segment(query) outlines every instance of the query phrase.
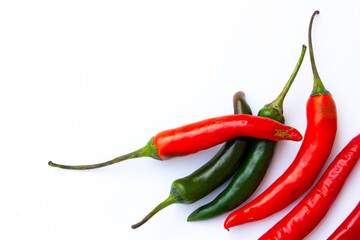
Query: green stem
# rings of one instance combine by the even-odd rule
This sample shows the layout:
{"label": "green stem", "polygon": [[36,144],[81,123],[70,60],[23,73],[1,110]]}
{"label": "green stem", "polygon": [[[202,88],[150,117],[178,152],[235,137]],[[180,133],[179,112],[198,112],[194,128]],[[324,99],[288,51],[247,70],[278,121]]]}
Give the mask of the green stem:
{"label": "green stem", "polygon": [[152,158],[161,160],[157,153],[157,149],[153,144],[153,139],[151,139],[147,144],[147,145],[142,148],[130,153],[116,158],[105,162],[95,164],[85,165],[65,165],[54,163],[51,161],[48,162],[48,165],[55,167],[66,169],[77,170],[85,170],[103,167],[117,163],[125,160],[143,157],[152,157]]}
{"label": "green stem", "polygon": [[312,94],[311,93],[312,96],[320,94],[325,95],[329,94],[329,91],[326,90],[321,80],[316,67],[314,55],[313,51],[312,38],[312,29],[313,21],[316,15],[319,14],[319,11],[315,11],[312,16],[310,22],[308,32],[309,50],[310,54],[310,58],[311,64],[314,80],[314,84]]}
{"label": "green stem", "polygon": [[266,105],[266,107],[276,109],[281,115],[283,112],[283,102],[299,70],[303,61],[306,51],[306,46],[304,45],[302,45],[302,49],[300,57],[289,79],[281,92],[276,99],[272,102]]}
{"label": "green stem", "polygon": [[170,194],[170,195],[166,200],[162,202],[157,206],[146,216],[139,222],[131,226],[134,230],[135,229],[139,227],[145,223],[153,216],[158,212],[164,208],[172,204],[177,202],[177,200],[174,195]]}

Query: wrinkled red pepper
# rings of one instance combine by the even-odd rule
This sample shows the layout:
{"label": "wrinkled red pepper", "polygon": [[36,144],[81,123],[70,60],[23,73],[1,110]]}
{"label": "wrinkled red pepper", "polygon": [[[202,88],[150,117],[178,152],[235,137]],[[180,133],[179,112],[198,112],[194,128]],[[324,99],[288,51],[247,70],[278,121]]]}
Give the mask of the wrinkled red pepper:
{"label": "wrinkled red pepper", "polygon": [[292,211],[291,211],[267,232],[258,239],[261,240],[300,240],[307,236],[317,225],[323,218],[335,200],[352,170],[360,157],[360,133],[350,141],[345,147],[336,157],[326,170],[312,190],[306,195],[304,199],[297,204]]}
{"label": "wrinkled red pepper", "polygon": [[353,210],[348,216],[332,234],[328,239],[329,240],[360,240],[360,201],[355,208]]}

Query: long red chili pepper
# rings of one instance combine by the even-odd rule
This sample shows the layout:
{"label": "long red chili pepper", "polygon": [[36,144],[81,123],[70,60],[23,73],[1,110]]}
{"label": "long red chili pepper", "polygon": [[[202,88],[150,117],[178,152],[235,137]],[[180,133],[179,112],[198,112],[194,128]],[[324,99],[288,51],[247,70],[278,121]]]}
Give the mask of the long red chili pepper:
{"label": "long red chili pepper", "polygon": [[196,152],[200,150],[206,149],[231,139],[244,135],[257,138],[281,140],[287,139],[296,141],[302,138],[300,133],[296,129],[278,125],[276,121],[266,121],[267,118],[258,117],[250,115],[242,115],[231,115],[222,117],[218,117],[209,119],[191,124],[178,128],[161,132],[154,137],[154,144],[158,149],[159,156],[163,159],[173,156],[180,155],[184,155]]}
{"label": "long red chili pepper", "polygon": [[261,240],[288,240],[301,240],[311,232],[323,218],[335,200],[349,175],[360,157],[360,134],[359,134],[349,142],[341,152],[337,156],[329,166],[312,190],[306,195],[304,199],[297,204],[292,211],[291,211],[267,232],[258,239]]}
{"label": "long red chili pepper", "polygon": [[309,29],[309,46],[312,68],[314,76],[314,85],[312,93],[307,103],[307,127],[302,144],[296,157],[293,162],[285,172],[267,189],[255,199],[231,214],[226,219],[224,225],[225,229],[241,224],[262,219],[267,217],[279,211],[287,206],[298,198],[310,188],[318,176],[331,152],[336,133],[337,125],[337,117],[335,104],[331,95],[325,88],[318,74],[315,64],[311,39],[311,29],[313,20],[318,11],[316,11],[312,16]]}
{"label": "long red chili pepper", "polygon": [[102,167],[132,158],[145,157],[151,157],[155,159],[163,160],[171,157],[185,155],[209,148],[221,143],[235,138],[241,136],[245,136],[270,140],[274,141],[287,140],[300,141],[302,137],[301,133],[295,129],[268,118],[243,114],[232,115],[217,117],[193,123],[177,128],[161,132],[157,134],[150,140],[146,146],[138,150],[128,154],[103,163],[88,165],[80,165],[74,166],[57,164],[50,161],[49,165],[55,167],[79,170],[90,169]]}
{"label": "long red chili pepper", "polygon": [[340,225],[332,234],[328,239],[329,240],[360,240],[360,200],[357,205],[349,215]]}

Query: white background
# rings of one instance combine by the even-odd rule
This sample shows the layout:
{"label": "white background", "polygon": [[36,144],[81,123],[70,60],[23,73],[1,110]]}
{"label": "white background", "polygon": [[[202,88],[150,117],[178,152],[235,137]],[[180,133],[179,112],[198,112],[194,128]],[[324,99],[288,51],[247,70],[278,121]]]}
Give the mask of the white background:
{"label": "white background", "polygon": [[[16,0],[0,2],[0,133],[1,239],[196,239],[257,239],[287,213],[295,204],[264,220],[235,227],[228,232],[222,227],[227,214],[207,221],[189,223],[185,220],[192,211],[213,199],[222,189],[218,189],[207,197],[191,205],[175,204],[161,211],[143,226],[135,230],[129,228],[169,195],[171,181],[189,174],[213,156],[220,146],[189,156],[176,158],[162,162],[147,158],[135,159],[101,169],[86,171],[73,171],[51,168],[46,164],[50,160],[66,164],[83,164],[101,162],[140,148],[157,132],[207,118],[232,113],[232,96],[238,90],[244,91],[255,115],[263,105],[276,97],[288,79],[299,57],[302,43],[307,45],[308,22],[314,10],[320,10],[313,27],[313,40],[316,60],[320,76],[336,102],[338,111],[338,131],[333,150],[328,162],[360,131],[359,91],[360,41],[360,1],[355,1],[162,1],[47,1],[43,0],[25,1]],[[324,219],[306,239],[326,239],[360,200],[360,166],[356,165],[338,198]],[[312,74],[308,52],[284,104],[286,123],[295,127],[303,133],[306,128],[305,106],[312,88]],[[278,145],[275,156],[264,180],[251,199],[263,191],[290,165],[301,143],[283,142]]]}

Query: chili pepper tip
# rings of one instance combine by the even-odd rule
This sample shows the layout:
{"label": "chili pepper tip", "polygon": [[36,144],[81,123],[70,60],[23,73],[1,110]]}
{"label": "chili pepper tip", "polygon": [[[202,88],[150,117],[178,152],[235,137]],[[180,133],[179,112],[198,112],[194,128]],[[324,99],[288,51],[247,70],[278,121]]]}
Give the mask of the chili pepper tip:
{"label": "chili pepper tip", "polygon": [[301,141],[303,138],[302,134],[297,130],[296,129],[292,129],[294,130],[293,136],[295,141]]}

